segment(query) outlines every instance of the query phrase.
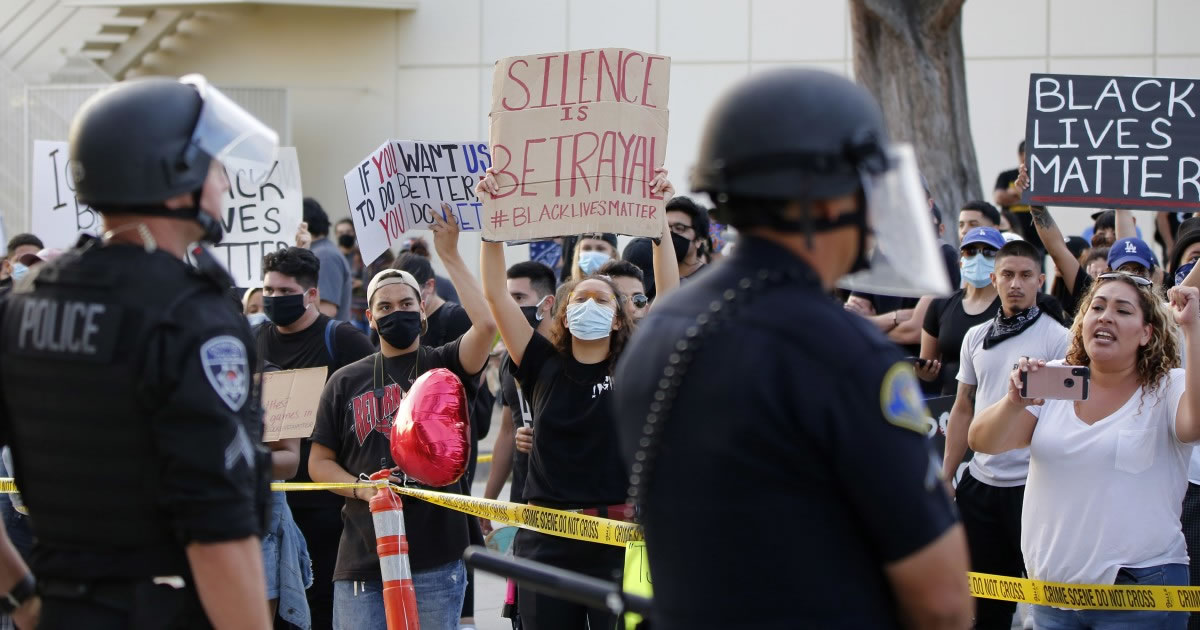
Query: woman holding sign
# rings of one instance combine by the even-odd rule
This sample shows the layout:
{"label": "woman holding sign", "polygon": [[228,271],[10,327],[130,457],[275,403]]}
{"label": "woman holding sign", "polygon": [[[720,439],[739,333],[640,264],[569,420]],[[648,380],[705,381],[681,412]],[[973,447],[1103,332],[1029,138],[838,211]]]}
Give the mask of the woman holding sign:
{"label": "woman holding sign", "polygon": [[[626,301],[610,278],[594,275],[564,285],[558,295],[566,295],[565,306],[556,312],[554,342],[535,332],[507,289],[503,242],[483,242],[481,256],[481,272],[484,294],[511,358],[510,368],[532,408],[534,434],[524,498],[531,504],[620,520],[633,520],[625,505],[627,477],[618,449],[612,405],[612,371],[631,334],[633,324]],[[553,536],[522,529],[517,535],[515,546],[517,555],[610,581],[622,568],[624,551],[618,547]],[[617,619],[608,613],[521,589],[518,598],[521,617],[526,630],[557,630],[613,628]],[[670,234],[664,220],[663,244],[655,247],[655,267],[675,267],[675,255],[670,249]],[[650,186],[655,193],[670,197],[671,186],[661,168]],[[489,175],[478,184],[477,194],[498,193],[495,179]]]}
{"label": "woman holding sign", "polygon": [[[977,416],[967,436],[971,449],[991,454],[1028,446],[1032,451],[1022,519],[1022,549],[1029,578],[1056,583],[1112,585],[1167,586],[1188,585],[1188,551],[1179,521],[1193,442],[1200,441],[1200,369],[1179,369],[1177,340],[1171,332],[1172,318],[1181,328],[1187,356],[1200,356],[1200,290],[1186,286],[1170,290],[1170,307],[1163,305],[1147,279],[1120,272],[1100,274],[1075,318],[1065,365],[1088,367],[1090,378],[1055,374],[1056,362],[1022,358],[1012,374],[1008,396]],[[1048,597],[1049,606],[1034,606],[1036,627],[1057,629],[1099,627],[1186,628],[1189,614],[1159,610],[1072,610],[1077,601],[1056,601]],[[1038,397],[1036,386],[1044,383],[1053,390],[1080,392]]]}

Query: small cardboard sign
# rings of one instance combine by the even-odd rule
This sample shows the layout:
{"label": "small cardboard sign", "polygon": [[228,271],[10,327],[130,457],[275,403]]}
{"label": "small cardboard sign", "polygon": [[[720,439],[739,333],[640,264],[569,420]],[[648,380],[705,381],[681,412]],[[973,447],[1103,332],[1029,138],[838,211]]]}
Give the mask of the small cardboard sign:
{"label": "small cardboard sign", "polygon": [[69,156],[68,142],[59,141],[35,140],[32,164],[32,189],[31,194],[32,216],[31,229],[48,248],[67,249],[73,247],[81,233],[97,234],[102,227],[99,213],[75,199],[74,180],[71,174],[72,166]]}
{"label": "small cardboard sign", "polygon": [[1026,137],[1026,153],[1030,185],[1022,200],[1030,204],[1190,211],[1200,209],[1200,120],[1200,93],[1196,80],[1113,76],[1030,74]]}
{"label": "small cardboard sign", "polygon": [[270,372],[262,374],[262,405],[264,413],[264,429],[263,442],[271,442],[283,439],[310,437],[315,426],[318,406],[327,375],[327,367],[322,367]]}
{"label": "small cardboard sign", "polygon": [[502,59],[495,65],[490,120],[490,142],[500,194],[483,199],[483,237],[493,241],[515,241],[596,232],[610,232],[638,236],[660,236],[665,198],[650,192],[649,183],[665,160],[669,113],[668,109],[670,58],[631,50],[612,48],[574,51]]}
{"label": "small cardboard sign", "polygon": [[482,205],[474,191],[476,183],[493,164],[487,143],[476,141],[434,142],[402,140],[388,140],[365,158],[344,177],[347,198],[363,261],[373,261],[408,231],[426,229],[433,224],[434,212],[442,212],[441,205],[447,203],[455,214],[462,231],[479,231],[482,223]]}

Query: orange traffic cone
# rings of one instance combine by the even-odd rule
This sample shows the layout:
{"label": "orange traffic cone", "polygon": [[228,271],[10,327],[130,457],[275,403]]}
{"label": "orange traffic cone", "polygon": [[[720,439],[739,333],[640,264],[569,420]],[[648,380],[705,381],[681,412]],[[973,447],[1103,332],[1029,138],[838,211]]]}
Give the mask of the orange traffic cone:
{"label": "orange traffic cone", "polygon": [[[379,489],[369,503],[377,540],[377,551],[381,568],[383,587],[382,593],[388,630],[419,630],[419,620],[412,574],[408,556],[408,543],[406,539],[401,499],[387,487]],[[383,470],[370,476],[372,482],[388,478],[390,471]]]}

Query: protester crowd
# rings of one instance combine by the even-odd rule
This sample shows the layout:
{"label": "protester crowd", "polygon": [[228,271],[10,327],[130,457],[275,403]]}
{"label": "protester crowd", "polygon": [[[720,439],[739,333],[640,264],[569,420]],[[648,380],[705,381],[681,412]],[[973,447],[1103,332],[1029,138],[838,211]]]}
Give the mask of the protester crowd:
{"label": "protester crowd", "polygon": [[[1200,390],[1181,366],[1200,346],[1193,322],[1200,283],[1200,218],[1162,212],[1155,228],[1161,255],[1143,239],[1129,210],[1101,211],[1083,235],[1064,235],[1047,208],[1021,203],[1025,176],[1020,168],[1000,174],[991,201],[972,200],[945,214],[927,188],[932,225],[953,293],[916,297],[841,292],[837,298],[909,355],[928,398],[952,396],[941,471],[966,529],[972,571],[1068,583],[1154,585],[1200,584],[1200,457],[1189,444],[1200,439]],[[704,273],[734,246],[700,200],[677,195],[661,168],[650,188],[667,199],[660,238],[632,238],[622,249],[616,234],[583,234],[545,241],[537,259],[507,265],[503,243],[483,243],[479,269],[469,269],[459,252],[459,227],[452,213],[436,217],[429,238],[410,238],[372,262],[360,256],[352,220],[331,221],[316,199],[304,199],[304,222],[295,245],[264,257],[262,286],[236,295],[251,326],[262,371],[324,367],[328,371],[312,437],[269,443],[273,479],[348,483],[392,465],[388,439],[399,402],[422,374],[443,367],[462,380],[471,409],[472,442],[497,434],[484,496],[632,522],[626,502],[628,476],[615,441],[612,397],[614,366],[642,319],[666,293]],[[268,597],[277,628],[383,628],[382,579],[369,503],[376,489],[355,487],[326,492],[273,493],[263,552]],[[493,523],[404,496],[410,564],[424,629],[473,628],[475,602],[462,552],[494,529]],[[622,570],[622,549],[522,530],[516,535],[515,554],[610,581]],[[615,616],[510,585],[504,610],[516,629],[612,628]],[[1187,613],[1074,611],[1038,605],[1024,623],[1050,628],[1107,622],[1182,628]],[[1082,401],[1022,398],[1020,386],[1030,374],[1064,365],[1090,368],[1089,395]],[[34,267],[58,256],[33,234],[10,238],[0,272],[0,292],[7,292]],[[19,494],[0,502],[4,525],[22,553],[30,554],[30,525]],[[978,599],[976,628],[1009,628],[1017,606],[1012,602]],[[475,462],[459,482],[433,490],[470,494]],[[944,238],[950,214],[957,217],[957,238]],[[479,194],[497,193],[494,180],[483,179]],[[434,256],[448,276],[435,273]]]}

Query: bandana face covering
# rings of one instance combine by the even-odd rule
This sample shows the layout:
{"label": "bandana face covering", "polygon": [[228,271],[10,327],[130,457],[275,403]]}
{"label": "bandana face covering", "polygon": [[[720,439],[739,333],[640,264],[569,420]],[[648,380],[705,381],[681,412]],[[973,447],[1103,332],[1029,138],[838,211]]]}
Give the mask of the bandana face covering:
{"label": "bandana face covering", "polygon": [[1035,304],[1028,309],[1019,312],[1011,317],[1004,317],[1003,307],[998,311],[983,342],[983,348],[988,349],[1020,334],[1033,325],[1041,314],[1039,307]]}

